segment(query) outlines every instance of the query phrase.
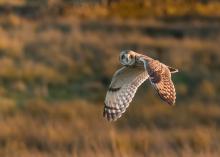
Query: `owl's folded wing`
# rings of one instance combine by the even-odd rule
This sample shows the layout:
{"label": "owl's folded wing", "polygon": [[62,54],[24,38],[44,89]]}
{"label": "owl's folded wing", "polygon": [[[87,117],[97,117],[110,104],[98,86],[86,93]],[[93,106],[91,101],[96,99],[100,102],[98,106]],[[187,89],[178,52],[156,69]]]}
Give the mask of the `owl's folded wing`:
{"label": "owl's folded wing", "polygon": [[123,67],[117,71],[116,72],[113,77],[112,81],[109,88],[105,99],[103,116],[107,118],[109,121],[116,120],[121,117],[121,116],[126,110],[133,98],[139,86],[147,79],[148,79],[148,74],[144,69],[143,67],[135,67],[137,68],[131,67]]}

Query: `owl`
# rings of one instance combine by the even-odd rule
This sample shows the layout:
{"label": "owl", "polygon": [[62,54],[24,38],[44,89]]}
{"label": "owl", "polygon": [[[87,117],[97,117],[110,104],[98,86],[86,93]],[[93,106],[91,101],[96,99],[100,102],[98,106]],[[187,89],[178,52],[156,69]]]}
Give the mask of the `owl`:
{"label": "owl", "polygon": [[122,116],[131,102],[138,88],[142,83],[148,79],[162,100],[166,102],[167,104],[172,105],[175,103],[176,95],[175,88],[173,83],[171,79],[171,74],[179,71],[174,68],[168,66],[164,64],[159,61],[149,57],[135,52],[131,50],[125,50],[120,53],[119,60],[123,67],[116,71],[109,86],[104,103],[104,107],[103,116],[109,121],[115,121]]}

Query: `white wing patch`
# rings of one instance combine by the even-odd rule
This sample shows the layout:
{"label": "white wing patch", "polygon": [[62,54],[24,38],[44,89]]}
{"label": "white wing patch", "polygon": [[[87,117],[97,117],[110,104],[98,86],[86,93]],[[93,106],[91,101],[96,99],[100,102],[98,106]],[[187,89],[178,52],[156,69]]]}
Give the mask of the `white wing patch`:
{"label": "white wing patch", "polygon": [[104,109],[103,116],[107,118],[110,121],[116,120],[121,117],[121,116],[126,110],[133,98],[139,86],[147,79],[148,79],[148,73],[144,70],[143,66],[142,68],[132,67],[123,67],[117,71],[114,75],[108,91],[106,96]]}

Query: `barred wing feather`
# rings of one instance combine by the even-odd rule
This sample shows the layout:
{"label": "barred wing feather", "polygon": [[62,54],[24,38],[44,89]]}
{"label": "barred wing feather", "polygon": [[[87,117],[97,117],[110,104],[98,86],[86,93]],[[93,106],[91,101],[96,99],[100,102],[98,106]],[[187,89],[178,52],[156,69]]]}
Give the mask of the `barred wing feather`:
{"label": "barred wing feather", "polygon": [[138,88],[144,81],[148,79],[148,74],[144,69],[143,67],[123,67],[117,71],[114,75],[106,96],[105,100],[103,116],[107,118],[110,121],[114,121],[121,117],[122,114],[124,113],[131,102]]}

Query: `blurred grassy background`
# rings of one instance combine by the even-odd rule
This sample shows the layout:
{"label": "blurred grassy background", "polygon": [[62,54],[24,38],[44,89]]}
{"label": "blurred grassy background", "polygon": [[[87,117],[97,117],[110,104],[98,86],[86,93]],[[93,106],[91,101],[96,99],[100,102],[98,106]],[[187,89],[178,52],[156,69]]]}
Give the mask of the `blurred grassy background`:
{"label": "blurred grassy background", "polygon": [[[61,156],[86,157],[108,156],[125,157],[141,156],[154,157],[215,157],[219,156],[220,151],[220,99],[219,95],[220,91],[220,1],[214,0],[86,0],[0,0],[0,131],[0,156],[11,157],[17,156],[28,157],[57,157]],[[105,94],[113,74],[120,65],[118,59],[119,52],[124,49],[131,49],[148,55],[179,69],[179,73],[173,76],[177,92],[177,102],[175,107],[171,108],[162,102],[151,87],[149,82],[143,84],[128,110],[121,119],[114,123],[109,123],[102,118],[103,103]]]}

